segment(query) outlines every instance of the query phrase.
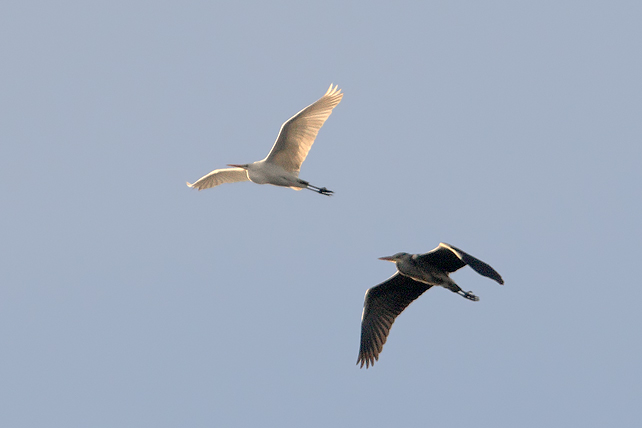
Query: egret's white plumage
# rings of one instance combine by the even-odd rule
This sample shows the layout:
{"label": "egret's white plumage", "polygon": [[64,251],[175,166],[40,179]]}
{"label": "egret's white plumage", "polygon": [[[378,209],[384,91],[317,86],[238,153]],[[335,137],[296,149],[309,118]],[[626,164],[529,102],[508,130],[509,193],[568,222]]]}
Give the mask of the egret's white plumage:
{"label": "egret's white plumage", "polygon": [[217,186],[221,184],[245,181],[249,179],[246,169],[235,167],[232,168],[216,169],[198,180],[194,184],[187,183],[188,187],[193,187],[199,190]]}
{"label": "egret's white plumage", "polygon": [[467,265],[481,275],[491,278],[500,284],[504,283],[503,279],[491,266],[455,247],[441,242],[438,247],[426,254],[416,254],[400,253],[379,259],[395,262],[398,272],[382,283],[369,289],[365,296],[362,317],[361,340],[360,349],[357,364],[368,367],[376,361],[387,339],[390,329],[396,318],[406,307],[431,287],[436,285],[444,287],[470,300],[476,301],[480,299],[470,292],[465,292],[450,278],[449,274]]}
{"label": "egret's white plumage", "polygon": [[299,171],[320,129],[343,97],[340,89],[336,86],[331,85],[324,96],[295,115],[282,125],[275,143],[265,159],[249,164],[240,165],[230,164],[232,168],[218,169],[211,172],[188,186],[200,190],[217,186],[221,184],[248,180],[260,184],[268,184],[293,188],[297,190],[305,188],[330,196],[333,192],[327,189],[310,185],[307,181],[298,178]]}

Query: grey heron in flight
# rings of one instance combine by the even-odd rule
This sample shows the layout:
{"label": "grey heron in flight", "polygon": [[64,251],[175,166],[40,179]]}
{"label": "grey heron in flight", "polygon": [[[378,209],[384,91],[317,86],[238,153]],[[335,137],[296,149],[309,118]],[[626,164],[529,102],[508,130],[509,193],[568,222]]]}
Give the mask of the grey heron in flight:
{"label": "grey heron in flight", "polygon": [[331,84],[324,96],[292,117],[282,125],[278,136],[271,150],[265,159],[250,164],[228,164],[231,168],[217,169],[202,177],[191,185],[188,181],[187,186],[201,190],[217,186],[224,183],[229,183],[249,180],[258,184],[268,184],[292,188],[296,190],[307,189],[329,196],[334,192],[330,190],[314,186],[298,177],[301,166],[307,155],[320,129],[343,97],[341,90]]}
{"label": "grey heron in flight", "polygon": [[360,348],[357,364],[368,367],[374,364],[382,350],[396,317],[411,303],[431,287],[436,285],[444,287],[472,301],[476,301],[480,299],[470,292],[464,292],[448,275],[467,265],[480,274],[494,280],[500,284],[504,283],[503,279],[491,266],[455,247],[441,242],[438,247],[425,254],[410,254],[401,252],[389,257],[381,257],[380,260],[387,260],[395,263],[398,271],[386,281],[367,290],[365,298],[361,324],[361,339]]}

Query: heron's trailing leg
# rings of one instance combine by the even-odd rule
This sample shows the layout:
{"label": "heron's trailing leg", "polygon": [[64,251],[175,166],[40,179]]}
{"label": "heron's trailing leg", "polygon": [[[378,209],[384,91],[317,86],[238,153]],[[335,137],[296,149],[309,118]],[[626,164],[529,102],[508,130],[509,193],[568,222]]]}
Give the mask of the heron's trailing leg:
{"label": "heron's trailing leg", "polygon": [[443,286],[467,299],[474,301],[479,301],[479,297],[478,297],[471,292],[464,292],[457,284],[454,283],[445,285]]}
{"label": "heron's trailing leg", "polygon": [[479,301],[479,297],[473,294],[471,293],[473,292],[465,292],[461,290],[457,292],[457,293],[461,295],[467,299],[474,301]]}
{"label": "heron's trailing leg", "polygon": [[326,188],[325,187],[321,188],[308,184],[307,185],[307,189],[314,191],[323,195],[329,196],[333,196],[332,195],[334,192]]}

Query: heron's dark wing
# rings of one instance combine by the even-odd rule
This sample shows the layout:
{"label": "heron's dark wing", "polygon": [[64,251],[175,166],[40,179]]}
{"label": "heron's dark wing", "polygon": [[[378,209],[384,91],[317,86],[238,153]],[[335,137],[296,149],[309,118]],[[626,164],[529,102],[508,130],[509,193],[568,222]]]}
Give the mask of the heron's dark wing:
{"label": "heron's dark wing", "polygon": [[396,317],[411,303],[432,286],[419,282],[397,273],[386,281],[368,290],[365,295],[364,308],[362,313],[360,350],[357,362],[362,368],[365,363],[367,368],[375,362],[385,343],[391,327]]}
{"label": "heron's dark wing", "polygon": [[447,251],[457,256],[461,261],[469,266],[478,273],[483,276],[493,279],[500,284],[505,284],[500,274],[489,265],[465,252],[455,247],[445,243],[440,243],[438,249],[443,249],[443,251]]}
{"label": "heron's dark wing", "polygon": [[339,104],[343,96],[337,86],[330,85],[330,87],[324,96],[295,115],[283,124],[275,143],[265,161],[279,165],[288,172],[298,173],[319,131],[332,112],[333,108]]}
{"label": "heron's dark wing", "polygon": [[451,248],[442,243],[438,247],[427,253],[414,255],[413,258],[421,265],[430,265],[438,267],[450,273],[455,271],[465,266],[466,262],[461,259],[456,252],[452,251]]}
{"label": "heron's dark wing", "polygon": [[192,184],[188,183],[187,186],[201,190],[217,186],[224,183],[229,183],[249,180],[246,170],[241,168],[227,168],[223,169],[217,169],[204,176]]}

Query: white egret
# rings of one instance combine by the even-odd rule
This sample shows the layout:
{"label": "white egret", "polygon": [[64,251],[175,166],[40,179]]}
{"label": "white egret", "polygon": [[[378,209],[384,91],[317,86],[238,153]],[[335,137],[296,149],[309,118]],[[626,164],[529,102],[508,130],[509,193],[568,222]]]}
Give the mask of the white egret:
{"label": "white egret", "polygon": [[217,186],[224,183],[229,183],[249,180],[258,184],[268,184],[292,188],[296,190],[307,189],[329,196],[334,192],[330,190],[314,186],[298,177],[300,168],[308,153],[320,129],[343,97],[341,90],[331,84],[324,96],[292,117],[282,125],[278,136],[271,150],[265,159],[249,164],[227,164],[233,168],[218,169],[211,172],[188,186],[200,190]]}
{"label": "white egret", "polygon": [[503,279],[492,267],[459,249],[455,247],[441,242],[438,247],[426,254],[416,254],[400,253],[379,259],[395,262],[398,270],[392,277],[380,284],[366,291],[361,324],[361,339],[360,348],[357,364],[366,365],[366,369],[377,360],[396,317],[411,303],[431,287],[436,285],[444,287],[475,302],[480,299],[470,292],[465,292],[449,277],[449,273],[453,272],[467,265],[480,274],[494,280],[500,284],[504,283]]}

